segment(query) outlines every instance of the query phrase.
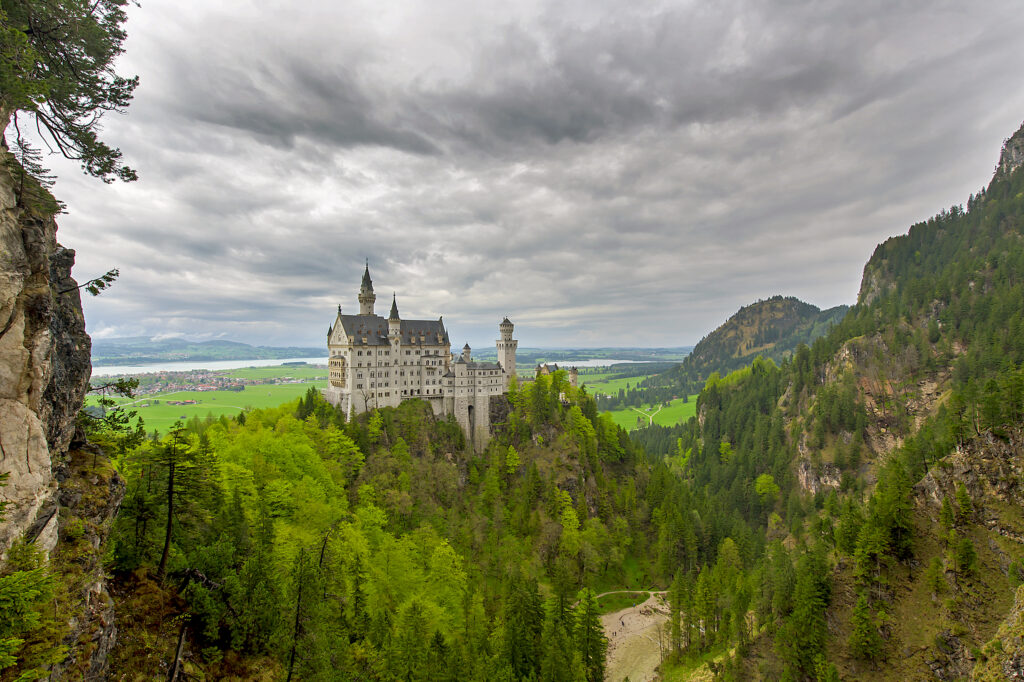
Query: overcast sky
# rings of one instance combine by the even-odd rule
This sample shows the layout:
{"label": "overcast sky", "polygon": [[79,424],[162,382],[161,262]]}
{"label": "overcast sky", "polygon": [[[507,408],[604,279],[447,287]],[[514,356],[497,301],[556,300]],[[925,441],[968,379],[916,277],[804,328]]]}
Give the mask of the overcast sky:
{"label": "overcast sky", "polygon": [[353,313],[364,260],[369,257],[380,313],[386,315],[395,290],[403,317],[444,318],[455,344],[492,345],[502,315],[513,319],[521,346],[672,346],[693,344],[743,305],[776,294],[793,295],[824,308],[855,301],[862,269],[876,244],[987,185],[1002,142],[1024,121],[1024,13],[1019,2],[716,0],[712,2],[476,1],[145,1],[131,11],[122,70],[142,79],[128,114],[106,118],[106,134],[141,176],[137,183],[104,185],[51,158],[68,211],[60,220],[60,241],[77,250],[79,281],[118,266],[122,277],[110,291],[86,302],[88,329],[96,337],[173,334],[278,345],[322,345],[338,304]]}

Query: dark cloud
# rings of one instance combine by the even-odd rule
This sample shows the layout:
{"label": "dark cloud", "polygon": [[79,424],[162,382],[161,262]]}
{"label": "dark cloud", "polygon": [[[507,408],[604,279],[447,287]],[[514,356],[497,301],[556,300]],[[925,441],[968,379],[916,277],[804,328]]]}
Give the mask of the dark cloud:
{"label": "dark cloud", "polygon": [[312,3],[263,2],[258,13],[246,4],[145,5],[132,11],[125,65],[143,78],[129,115],[108,120],[107,133],[141,171],[139,183],[101,187],[62,165],[58,191],[69,204],[60,237],[78,250],[81,277],[118,266],[124,274],[115,289],[87,303],[90,329],[101,334],[186,333],[268,343],[319,343],[337,303],[353,310],[363,259],[369,257],[380,302],[396,290],[403,315],[445,316],[455,338],[490,344],[501,315],[513,316],[523,345],[669,345],[693,343],[742,305],[777,293],[796,295],[822,307],[854,301],[863,265],[876,243],[966,196],[987,182],[1001,140],[1024,118],[1024,93],[1015,87],[1024,63],[1019,43],[1024,17],[1010,0],[971,6],[949,2],[764,2],[725,0],[716,3],[526,2],[492,4],[439,0],[428,4]]}

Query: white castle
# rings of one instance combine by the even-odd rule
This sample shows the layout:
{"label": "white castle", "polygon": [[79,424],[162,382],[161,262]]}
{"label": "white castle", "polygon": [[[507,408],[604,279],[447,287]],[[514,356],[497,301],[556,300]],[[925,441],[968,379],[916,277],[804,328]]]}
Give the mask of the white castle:
{"label": "white castle", "polygon": [[344,315],[339,304],[335,321],[328,330],[329,380],[323,396],[330,402],[342,408],[346,414],[361,413],[378,407],[395,406],[407,399],[427,399],[436,415],[454,415],[475,448],[482,448],[490,438],[491,397],[507,393],[510,378],[515,376],[517,341],[511,337],[515,326],[506,317],[499,325],[499,338],[496,342],[498,363],[473,362],[469,345],[465,345],[460,356],[454,358],[443,320],[406,320],[399,318],[396,296],[387,319],[374,313],[375,295],[367,264],[358,296],[360,311],[358,315]]}

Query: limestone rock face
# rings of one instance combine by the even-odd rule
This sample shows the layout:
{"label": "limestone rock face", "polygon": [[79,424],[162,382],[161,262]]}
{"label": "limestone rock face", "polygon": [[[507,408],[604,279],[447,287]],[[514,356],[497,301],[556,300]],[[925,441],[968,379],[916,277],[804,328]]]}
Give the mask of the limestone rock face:
{"label": "limestone rock face", "polygon": [[116,637],[112,603],[106,590],[101,554],[125,487],[100,451],[72,447],[76,432],[76,417],[83,403],[91,377],[91,342],[86,332],[79,291],[71,273],[75,252],[57,245],[55,220],[18,205],[9,173],[0,162],[0,471],[10,474],[6,485],[0,488],[0,500],[9,503],[0,526],[0,566],[11,543],[22,536],[34,541],[59,562],[62,555],[73,554],[77,568],[72,574],[59,576],[65,588],[77,595],[66,641],[68,659],[53,669],[54,679],[102,679],[107,655]]}
{"label": "limestone rock face", "polygon": [[[10,473],[7,485],[0,488],[0,498],[9,503],[5,520],[0,525],[0,557],[15,538],[23,535],[35,522],[40,511],[54,506],[56,487],[53,478],[51,454],[67,449],[74,426],[74,413],[68,416],[70,410],[78,411],[84,394],[81,390],[71,406],[60,406],[50,424],[55,409],[47,403],[45,394],[52,378],[54,362],[53,336],[50,326],[55,317],[55,309],[77,304],[81,320],[81,307],[77,290],[62,296],[73,300],[65,303],[51,281],[51,257],[56,250],[56,223],[17,206],[9,175],[4,171],[0,177],[0,470]],[[86,339],[84,325],[80,321],[78,334]],[[65,268],[69,279],[71,275],[69,262]]]}
{"label": "limestone rock face", "polygon": [[49,551],[56,539],[54,513],[57,506],[57,488],[55,474],[75,432],[75,416],[81,407],[91,374],[89,338],[85,332],[79,292],[70,272],[75,253],[56,244],[56,221],[18,206],[9,173],[0,171],[0,471],[9,472],[8,484],[0,489],[0,498],[9,503],[4,521],[0,523],[0,558],[15,539],[28,533]]}

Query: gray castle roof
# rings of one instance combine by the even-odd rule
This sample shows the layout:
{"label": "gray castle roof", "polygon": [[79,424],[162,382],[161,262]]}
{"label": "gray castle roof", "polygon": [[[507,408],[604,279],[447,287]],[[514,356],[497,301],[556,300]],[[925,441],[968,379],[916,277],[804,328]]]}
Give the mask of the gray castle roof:
{"label": "gray castle roof", "polygon": [[373,288],[372,283],[368,269],[368,262],[361,282],[361,287],[368,289],[372,291]]}
{"label": "gray castle roof", "polygon": [[[390,345],[388,337],[388,320],[378,315],[339,315],[338,319],[346,335],[353,339],[354,345],[366,345],[385,346]],[[451,344],[442,320],[401,320],[400,331],[401,341],[403,345],[438,345],[438,335],[442,336],[440,344]],[[420,335],[424,339],[421,344]]]}
{"label": "gray castle roof", "polygon": [[460,354],[454,362],[454,364],[464,364],[468,369],[475,370],[497,370],[502,369],[498,363],[482,362],[467,362]]}
{"label": "gray castle roof", "polygon": [[498,363],[482,362],[469,362],[471,363],[466,363],[468,368],[478,370],[494,370],[501,369],[501,367]]}

